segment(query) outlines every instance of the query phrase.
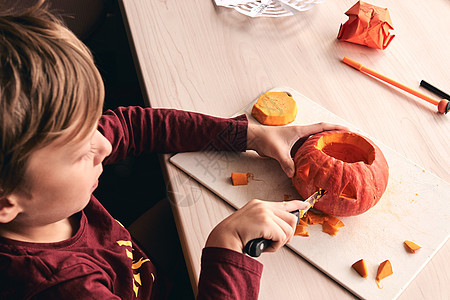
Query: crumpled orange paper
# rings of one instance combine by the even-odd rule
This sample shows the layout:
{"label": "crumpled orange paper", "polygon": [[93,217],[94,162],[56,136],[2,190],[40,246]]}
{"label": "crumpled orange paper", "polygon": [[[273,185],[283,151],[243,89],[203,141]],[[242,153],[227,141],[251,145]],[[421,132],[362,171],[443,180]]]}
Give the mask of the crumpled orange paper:
{"label": "crumpled orange paper", "polygon": [[385,8],[378,7],[361,1],[359,1],[345,13],[349,18],[347,22],[341,25],[337,39],[363,45],[370,47],[384,50],[391,42],[395,35],[391,35],[389,31],[390,30],[394,29],[392,23],[388,10]]}

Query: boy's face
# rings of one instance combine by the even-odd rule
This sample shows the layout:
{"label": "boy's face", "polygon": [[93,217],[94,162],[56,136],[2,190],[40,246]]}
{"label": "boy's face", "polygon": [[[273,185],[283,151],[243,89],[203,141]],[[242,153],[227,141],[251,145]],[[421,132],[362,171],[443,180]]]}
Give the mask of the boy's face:
{"label": "boy's face", "polygon": [[89,201],[92,193],[97,186],[99,176],[102,172],[102,160],[111,153],[111,144],[96,128],[84,139],[75,143],[54,143],[36,151],[30,156],[25,173],[24,185],[19,190],[13,193],[20,208],[20,212],[15,221],[23,225],[44,226],[67,218],[83,209]]}

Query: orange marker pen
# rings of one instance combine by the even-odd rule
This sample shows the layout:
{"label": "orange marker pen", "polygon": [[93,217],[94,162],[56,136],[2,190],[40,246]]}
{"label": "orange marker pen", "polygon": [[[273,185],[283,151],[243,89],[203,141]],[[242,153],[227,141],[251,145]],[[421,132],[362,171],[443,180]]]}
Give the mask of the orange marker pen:
{"label": "orange marker pen", "polygon": [[447,99],[437,100],[424,94],[410,88],[394,80],[375,71],[370,69],[355,61],[347,57],[343,57],[343,62],[352,67],[362,72],[377,78],[394,86],[405,91],[426,101],[438,107],[438,112],[445,114],[450,110],[450,103]]}

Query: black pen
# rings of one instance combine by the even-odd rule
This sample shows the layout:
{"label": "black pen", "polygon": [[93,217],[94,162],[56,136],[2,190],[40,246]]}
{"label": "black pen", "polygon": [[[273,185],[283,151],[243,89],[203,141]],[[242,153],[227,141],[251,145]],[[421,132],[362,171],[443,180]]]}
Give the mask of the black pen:
{"label": "black pen", "polygon": [[420,85],[421,86],[431,92],[432,92],[441,98],[444,99],[450,100],[450,95],[446,93],[434,86],[430,84],[424,80],[421,80]]}

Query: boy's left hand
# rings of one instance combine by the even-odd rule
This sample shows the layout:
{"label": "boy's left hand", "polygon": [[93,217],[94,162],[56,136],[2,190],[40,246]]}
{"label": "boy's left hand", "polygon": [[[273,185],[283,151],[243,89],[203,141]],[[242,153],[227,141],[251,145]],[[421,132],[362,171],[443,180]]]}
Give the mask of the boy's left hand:
{"label": "boy's left hand", "polygon": [[294,162],[291,156],[291,149],[298,140],[313,134],[329,130],[349,130],[344,126],[322,122],[310,125],[292,126],[264,126],[256,124],[249,124],[247,135],[247,149],[256,151],[259,155],[273,158],[277,160],[288,177],[292,177],[295,172]]}

